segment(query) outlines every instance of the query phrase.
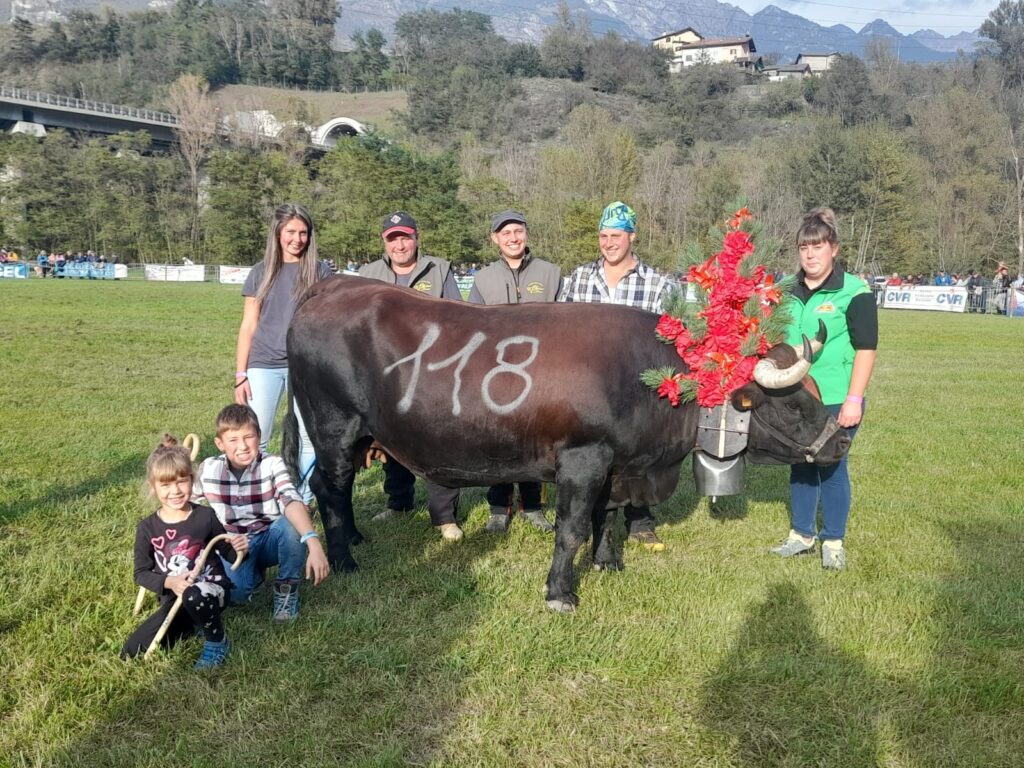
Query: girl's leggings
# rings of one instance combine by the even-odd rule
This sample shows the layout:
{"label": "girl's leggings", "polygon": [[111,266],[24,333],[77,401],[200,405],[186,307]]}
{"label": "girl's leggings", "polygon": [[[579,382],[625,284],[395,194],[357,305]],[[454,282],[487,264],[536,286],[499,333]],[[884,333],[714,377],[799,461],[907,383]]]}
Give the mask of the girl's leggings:
{"label": "girl's leggings", "polygon": [[[204,595],[196,584],[184,590],[182,607],[178,611],[160,645],[165,649],[172,647],[178,640],[193,635],[197,627],[202,629],[207,641],[222,642],[225,636],[222,620],[222,614],[226,595]],[[145,653],[174,603],[173,597],[164,599],[157,611],[144,621],[126,641],[121,652],[121,658],[129,658]]]}

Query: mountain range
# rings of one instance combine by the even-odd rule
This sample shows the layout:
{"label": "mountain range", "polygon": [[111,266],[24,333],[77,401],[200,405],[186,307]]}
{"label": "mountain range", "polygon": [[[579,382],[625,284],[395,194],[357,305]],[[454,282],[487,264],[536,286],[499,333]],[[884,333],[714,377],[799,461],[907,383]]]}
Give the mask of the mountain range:
{"label": "mountain range", "polygon": [[[678,3],[667,0],[568,0],[572,13],[585,16],[596,36],[613,30],[627,39],[648,40],[689,26],[707,38],[752,35],[759,54],[773,54],[779,62],[791,61],[801,52],[839,52],[863,56],[871,39],[888,38],[892,51],[903,61],[936,62],[952,60],[960,50],[970,55],[982,38],[974,31],[966,31],[947,37],[927,28],[905,36],[879,18],[856,31],[845,25],[824,26],[770,4],[753,15],[733,5],[715,0],[687,0]],[[556,16],[557,0],[339,0],[341,15],[337,27],[337,39],[342,48],[354,32],[376,27],[390,38],[395,21],[405,13],[428,9],[447,10],[456,7],[492,16],[495,31],[510,40],[539,43]],[[109,5],[119,10],[138,10],[147,0],[4,0],[9,12],[42,23],[76,8],[94,8]],[[167,7],[173,0],[150,0],[149,6]]]}
{"label": "mountain range", "polygon": [[[850,53],[863,56],[870,39],[882,37],[890,40],[892,50],[901,60],[927,62],[952,60],[960,50],[970,54],[981,39],[977,32],[966,31],[946,38],[933,30],[925,29],[905,36],[879,18],[857,31],[843,25],[826,27],[770,4],[753,15],[733,5],[715,0],[687,0],[683,3],[664,0],[569,0],[569,8],[586,16],[594,33],[599,35],[612,30],[629,39],[648,40],[690,26],[705,37],[730,37],[751,34],[760,54],[776,54],[780,62],[791,61],[800,53],[808,51]],[[339,27],[342,38],[359,29],[392,24],[402,13],[430,8],[444,9],[456,6],[491,16],[497,32],[508,39],[539,42],[555,17],[558,0],[343,0]]]}

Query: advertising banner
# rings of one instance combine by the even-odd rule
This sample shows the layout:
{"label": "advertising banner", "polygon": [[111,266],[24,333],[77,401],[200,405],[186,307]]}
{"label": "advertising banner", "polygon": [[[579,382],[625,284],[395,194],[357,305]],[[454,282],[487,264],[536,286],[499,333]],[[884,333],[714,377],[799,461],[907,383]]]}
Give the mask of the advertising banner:
{"label": "advertising banner", "polygon": [[222,284],[244,284],[245,281],[252,268],[251,266],[222,266],[219,267],[219,282]]}
{"label": "advertising banner", "polygon": [[0,278],[5,279],[28,279],[28,268],[26,263],[22,262],[8,263],[0,264]]}
{"label": "advertising banner", "polygon": [[951,286],[887,286],[884,290],[884,294],[882,306],[887,309],[908,309],[965,313],[967,304],[967,287]]}
{"label": "advertising banner", "polygon": [[145,279],[152,281],[197,282],[203,282],[205,278],[205,267],[201,265],[180,266],[172,265],[145,265]]}
{"label": "advertising banner", "polygon": [[105,279],[126,279],[128,274],[126,264],[100,264],[84,262],[80,263],[72,263],[68,262],[59,274],[68,278]]}

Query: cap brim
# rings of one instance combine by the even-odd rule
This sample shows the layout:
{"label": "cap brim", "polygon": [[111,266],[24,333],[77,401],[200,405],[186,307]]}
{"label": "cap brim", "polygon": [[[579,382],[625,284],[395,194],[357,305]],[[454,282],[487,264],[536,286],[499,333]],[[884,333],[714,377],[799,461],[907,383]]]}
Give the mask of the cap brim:
{"label": "cap brim", "polygon": [[395,226],[387,229],[382,232],[382,236],[386,237],[391,234],[396,233],[402,233],[408,235],[416,235],[416,230],[412,228],[404,226]]}

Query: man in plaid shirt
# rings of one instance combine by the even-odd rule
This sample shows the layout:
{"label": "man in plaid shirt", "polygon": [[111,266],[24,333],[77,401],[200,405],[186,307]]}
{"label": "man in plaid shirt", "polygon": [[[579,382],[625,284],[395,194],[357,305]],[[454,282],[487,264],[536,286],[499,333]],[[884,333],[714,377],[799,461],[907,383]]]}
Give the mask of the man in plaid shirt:
{"label": "man in plaid shirt", "polygon": [[[559,300],[566,302],[608,303],[635,307],[654,313],[662,312],[662,302],[673,289],[672,284],[650,267],[642,263],[631,249],[636,236],[636,212],[620,200],[605,207],[599,226],[599,247],[601,255],[596,261],[577,267],[566,281]],[[624,515],[629,539],[640,543],[649,550],[662,551],[665,545],[655,533],[655,518],[649,507],[635,507],[627,504]]]}
{"label": "man in plaid shirt", "polygon": [[305,575],[317,585],[329,574],[330,567],[306,506],[295,487],[284,461],[278,456],[260,453],[260,431],[256,414],[249,406],[231,404],[218,413],[216,445],[223,453],[205,460],[200,467],[193,493],[193,500],[205,499],[229,533],[245,533],[249,541],[249,554],[236,571],[227,571],[233,585],[229,595],[232,604],[246,603],[262,581],[264,568],[278,565],[278,571],[274,587],[272,618],[276,621],[290,621],[297,617],[299,606],[298,586],[305,565]]}

